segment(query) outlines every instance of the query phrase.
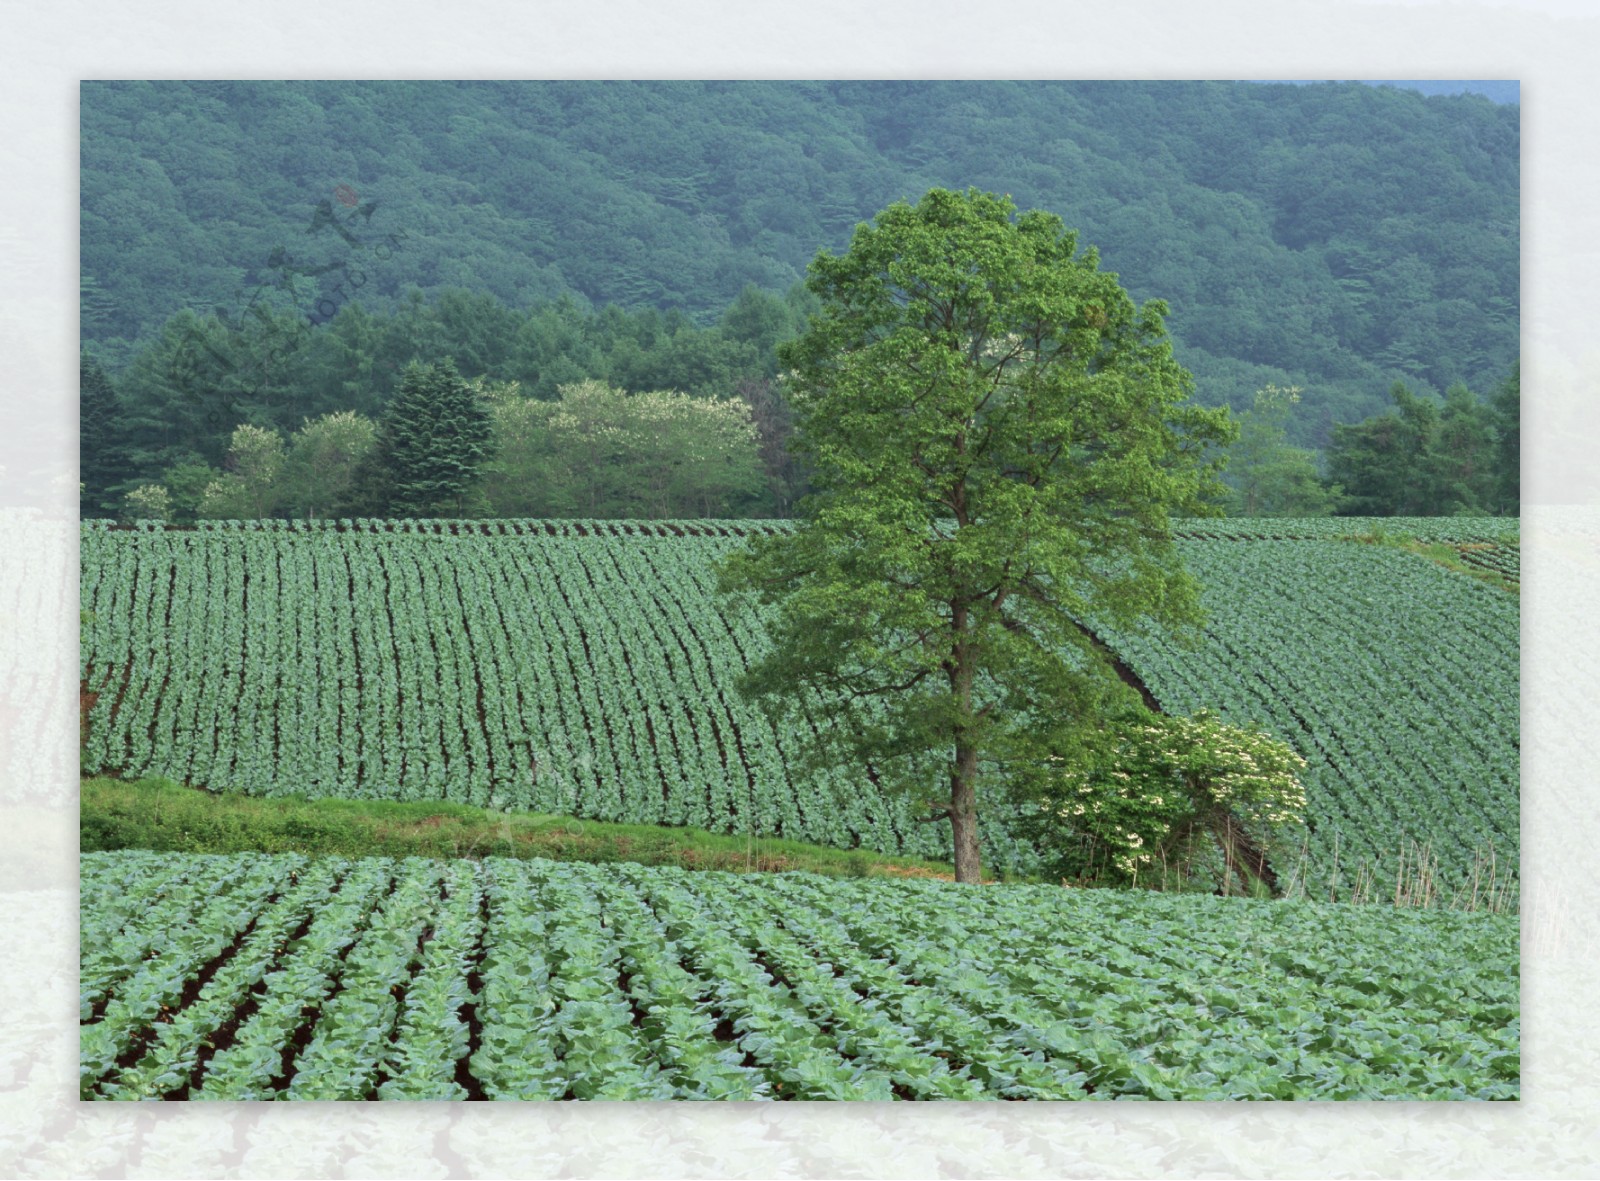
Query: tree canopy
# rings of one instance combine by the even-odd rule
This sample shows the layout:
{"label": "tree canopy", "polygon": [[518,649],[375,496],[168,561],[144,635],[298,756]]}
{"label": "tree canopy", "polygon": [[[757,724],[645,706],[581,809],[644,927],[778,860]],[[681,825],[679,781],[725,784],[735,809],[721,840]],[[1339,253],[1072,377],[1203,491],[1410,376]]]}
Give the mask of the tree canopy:
{"label": "tree canopy", "polygon": [[1168,514],[1206,515],[1222,493],[1215,447],[1234,435],[1226,412],[1193,405],[1189,375],[1173,360],[1159,300],[1138,306],[1057,216],[1036,210],[1019,215],[1007,197],[935,189],[913,206],[897,202],[857,229],[844,255],[818,254],[806,281],[823,305],[804,336],[779,348],[800,451],[813,467],[813,489],[794,533],[756,539],[724,566],[720,585],[766,603],[771,650],[754,663],[742,686],[777,711],[827,709],[818,755],[842,758],[921,798],[951,825],[958,881],[981,877],[978,806],[1059,753],[1122,687],[1080,623],[1092,615],[1131,626],[1153,618],[1175,625],[1198,622],[1197,589],[1174,555]]}
{"label": "tree canopy", "polygon": [[1464,385],[1452,385],[1441,404],[1418,395],[1401,382],[1390,388],[1395,409],[1358,423],[1336,426],[1329,454],[1330,477],[1343,486],[1343,511],[1358,516],[1418,516],[1517,513],[1518,378],[1516,369],[1490,404],[1480,400]]}
{"label": "tree canopy", "polygon": [[1251,408],[1238,415],[1239,437],[1231,449],[1225,478],[1231,490],[1228,506],[1230,516],[1302,517],[1325,516],[1333,512],[1339,498],[1338,488],[1329,488],[1320,477],[1315,452],[1287,444],[1286,421],[1304,392],[1293,386],[1286,389],[1270,384],[1257,391]]}
{"label": "tree canopy", "polygon": [[113,490],[126,471],[123,413],[114,389],[102,366],[85,352],[80,357],[80,479],[82,486],[79,510],[86,516],[103,515],[112,509],[116,500]]}

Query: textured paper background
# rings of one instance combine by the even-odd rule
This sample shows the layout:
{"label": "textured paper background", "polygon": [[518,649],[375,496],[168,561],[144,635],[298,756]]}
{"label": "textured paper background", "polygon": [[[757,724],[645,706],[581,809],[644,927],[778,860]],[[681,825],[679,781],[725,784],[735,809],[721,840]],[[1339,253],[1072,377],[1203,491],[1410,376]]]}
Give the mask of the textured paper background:
{"label": "textured paper background", "polygon": [[[1592,275],[1600,271],[1596,102],[1586,69],[1600,46],[1600,24],[1582,3],[1324,2],[1313,0],[980,5],[904,0],[861,8],[854,4],[610,3],[595,9],[507,2],[453,5],[345,0],[322,6],[61,3],[9,10],[0,81],[0,375],[5,391],[0,494],[0,1176],[261,1177],[1172,1177],[1591,1176],[1600,1155],[1597,1023],[1588,967],[1596,955],[1594,766],[1587,750],[1600,694],[1600,639],[1594,590],[1600,569],[1599,439]],[[667,1105],[113,1105],[76,1102],[76,839],[75,835],[77,82],[84,77],[822,77],[1351,77],[1521,78],[1524,134],[1524,684],[1524,1101],[1513,1105]]]}

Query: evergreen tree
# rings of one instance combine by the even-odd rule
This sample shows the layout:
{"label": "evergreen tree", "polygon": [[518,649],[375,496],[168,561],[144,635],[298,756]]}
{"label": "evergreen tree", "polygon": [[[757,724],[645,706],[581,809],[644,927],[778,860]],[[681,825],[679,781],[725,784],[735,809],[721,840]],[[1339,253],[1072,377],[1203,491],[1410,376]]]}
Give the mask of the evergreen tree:
{"label": "evergreen tree", "polygon": [[490,413],[457,372],[452,360],[429,365],[413,363],[405,370],[398,392],[388,408],[377,453],[390,481],[389,511],[397,516],[420,517],[451,513],[463,516],[467,498],[490,451],[491,425]]}
{"label": "evergreen tree", "polygon": [[1396,409],[1360,423],[1336,425],[1329,457],[1330,476],[1344,486],[1343,514],[1363,516],[1431,516],[1516,511],[1515,501],[1506,496],[1506,398],[1516,398],[1503,387],[1494,406],[1482,402],[1462,382],[1451,385],[1442,404],[1415,395],[1401,382],[1390,388]]}
{"label": "evergreen tree", "polygon": [[1456,382],[1447,391],[1430,465],[1435,494],[1434,512],[1443,515],[1465,513],[1478,514],[1492,512],[1499,503],[1495,465],[1495,426],[1493,409],[1478,399],[1466,385]]}
{"label": "evergreen tree", "polygon": [[97,360],[84,351],[80,356],[80,482],[82,486],[79,510],[87,517],[114,516],[119,498],[115,489],[132,475],[125,444],[126,425],[122,408],[112,383]]}

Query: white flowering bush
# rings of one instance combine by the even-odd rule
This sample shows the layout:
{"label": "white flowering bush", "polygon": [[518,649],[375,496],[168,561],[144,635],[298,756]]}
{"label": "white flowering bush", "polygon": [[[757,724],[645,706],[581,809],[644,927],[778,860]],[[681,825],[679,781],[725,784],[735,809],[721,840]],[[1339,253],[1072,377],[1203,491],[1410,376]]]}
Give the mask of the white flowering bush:
{"label": "white flowering bush", "polygon": [[1256,728],[1237,728],[1204,711],[1188,718],[1151,714],[1109,722],[1072,757],[1054,755],[1044,773],[1033,780],[1034,797],[1023,809],[1021,828],[1039,846],[1049,873],[1064,880],[1120,884],[1182,880],[1201,857],[1217,839],[1230,840],[1236,825],[1267,852],[1295,844],[1304,818],[1305,797],[1300,778],[1306,762],[1291,746]]}
{"label": "white flowering bush", "polygon": [[124,499],[124,518],[134,521],[170,521],[173,509],[171,495],[164,485],[148,483],[139,486],[127,493]]}

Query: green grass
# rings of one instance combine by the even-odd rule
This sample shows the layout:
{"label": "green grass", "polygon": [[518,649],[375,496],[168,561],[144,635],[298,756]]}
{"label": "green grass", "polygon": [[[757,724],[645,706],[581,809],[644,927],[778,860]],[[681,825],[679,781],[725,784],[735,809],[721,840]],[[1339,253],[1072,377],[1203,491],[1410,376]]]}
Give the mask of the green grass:
{"label": "green grass", "polygon": [[748,839],[687,828],[608,823],[532,813],[508,813],[441,801],[405,802],[287,797],[261,798],[235,793],[214,793],[156,778],[131,783],[108,778],[90,778],[80,784],[80,851],[135,849],[188,853],[297,852],[311,855],[470,858],[491,856],[589,862],[629,862],[742,872],[804,871],[838,877],[954,877],[951,865],[937,861],[886,856],[867,850],[841,850],[780,839]]}
{"label": "green grass", "polygon": [[1520,583],[1509,579],[1494,571],[1463,560],[1460,544],[1422,539],[1396,533],[1389,533],[1380,528],[1355,538],[1361,542],[1405,550],[1425,558],[1455,572],[1472,577],[1513,595],[1520,595]]}
{"label": "green grass", "polygon": [[1418,541],[1410,543],[1404,547],[1447,568],[1476,578],[1511,594],[1520,594],[1520,583],[1513,582],[1496,572],[1464,561],[1458,547],[1442,543],[1426,543]]}

